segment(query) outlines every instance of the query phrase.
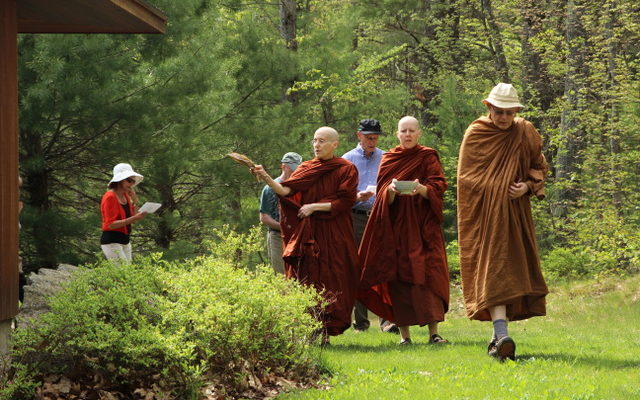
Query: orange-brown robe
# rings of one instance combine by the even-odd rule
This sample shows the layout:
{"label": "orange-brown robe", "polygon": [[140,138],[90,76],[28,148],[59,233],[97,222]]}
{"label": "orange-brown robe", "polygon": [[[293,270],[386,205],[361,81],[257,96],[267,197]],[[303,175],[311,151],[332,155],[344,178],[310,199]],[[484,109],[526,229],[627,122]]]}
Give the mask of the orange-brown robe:
{"label": "orange-brown robe", "polygon": [[[422,325],[443,320],[449,304],[449,276],[441,224],[443,219],[443,194],[447,186],[436,150],[418,145],[411,149],[404,149],[399,145],[383,155],[377,181],[377,195],[360,247],[359,252],[363,267],[358,299],[376,314],[401,326]],[[420,195],[396,195],[393,203],[389,204],[387,189],[393,178],[400,180],[417,180],[428,188],[426,199]]]}
{"label": "orange-brown robe", "polygon": [[[314,286],[330,302],[318,316],[329,335],[339,335],[351,325],[351,314],[355,301],[360,269],[351,218],[351,209],[357,196],[358,173],[356,167],[351,163],[341,158],[335,158],[328,160],[312,159],[301,164],[288,180],[282,182],[283,186],[289,187],[292,191],[288,196],[280,196],[281,224],[284,247],[283,253],[286,277],[298,279],[302,284]],[[304,204],[331,202],[331,212],[315,212],[308,217],[300,219],[297,215],[299,208]]]}
{"label": "orange-brown robe", "polygon": [[480,117],[468,127],[460,148],[457,187],[457,209],[459,244],[464,299],[469,318],[479,320],[492,320],[488,308],[499,305],[507,305],[507,317],[512,321],[546,314],[545,299],[548,290],[541,272],[529,197],[525,195],[515,200],[508,199],[508,189],[511,183],[526,182],[530,193],[540,198],[544,198],[544,181],[547,171],[547,164],[542,153],[542,139],[531,123],[521,118],[515,118],[510,130],[501,130],[493,124],[489,117]]}

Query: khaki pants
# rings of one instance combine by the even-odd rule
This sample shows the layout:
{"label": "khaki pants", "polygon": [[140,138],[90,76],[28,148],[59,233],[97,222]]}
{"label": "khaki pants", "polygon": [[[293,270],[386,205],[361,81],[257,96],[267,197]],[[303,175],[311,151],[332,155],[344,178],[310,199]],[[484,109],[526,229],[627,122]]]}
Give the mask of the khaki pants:
{"label": "khaki pants", "polygon": [[284,274],[284,262],[282,257],[283,253],[283,245],[280,231],[268,230],[267,235],[267,248],[272,267],[275,272],[278,273]]}
{"label": "khaki pants", "polygon": [[117,243],[103,244],[101,247],[107,259],[112,260],[123,260],[127,263],[131,263],[132,259],[132,251],[131,242],[125,245]]}

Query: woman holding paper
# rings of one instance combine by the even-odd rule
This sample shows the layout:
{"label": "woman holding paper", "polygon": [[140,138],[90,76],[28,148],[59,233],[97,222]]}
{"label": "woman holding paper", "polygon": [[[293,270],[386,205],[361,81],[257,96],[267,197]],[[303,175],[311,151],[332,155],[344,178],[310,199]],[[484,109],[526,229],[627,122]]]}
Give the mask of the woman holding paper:
{"label": "woman holding paper", "polygon": [[130,238],[132,224],[146,217],[147,212],[138,212],[136,205],[137,197],[133,188],[143,180],[143,176],[135,172],[129,163],[120,163],[113,168],[113,177],[109,183],[107,192],[103,196],[101,202],[102,228],[101,247],[107,259],[114,260],[119,259],[131,263],[132,257]]}

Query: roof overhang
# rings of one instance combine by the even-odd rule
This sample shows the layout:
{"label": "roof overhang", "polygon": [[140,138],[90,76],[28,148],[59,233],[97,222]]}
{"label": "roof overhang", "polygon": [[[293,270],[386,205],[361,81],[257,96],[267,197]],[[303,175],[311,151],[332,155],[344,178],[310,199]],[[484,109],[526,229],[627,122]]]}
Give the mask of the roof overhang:
{"label": "roof overhang", "polygon": [[18,28],[18,33],[164,33],[167,21],[167,16],[144,0],[17,0]]}

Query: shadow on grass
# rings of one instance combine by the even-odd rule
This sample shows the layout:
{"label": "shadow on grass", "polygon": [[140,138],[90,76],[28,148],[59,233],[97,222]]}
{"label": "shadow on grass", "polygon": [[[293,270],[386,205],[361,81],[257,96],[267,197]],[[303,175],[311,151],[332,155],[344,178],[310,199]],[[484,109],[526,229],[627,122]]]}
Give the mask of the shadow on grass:
{"label": "shadow on grass", "polygon": [[393,350],[409,350],[418,348],[423,349],[427,349],[435,351],[441,351],[453,347],[460,347],[462,346],[486,348],[488,342],[480,340],[476,341],[457,341],[446,344],[431,344],[426,342],[418,342],[414,341],[413,344],[403,346],[399,344],[399,339],[396,341],[382,344],[378,343],[370,344],[339,343],[337,344],[331,343],[330,349],[342,352],[370,352],[381,353]]}
{"label": "shadow on grass", "polygon": [[577,357],[569,354],[557,353],[526,353],[517,355],[517,363],[524,363],[533,362],[538,359],[559,362],[564,362],[570,364],[579,364],[598,367],[600,368],[615,369],[640,368],[640,360],[636,359],[617,359],[606,357]]}
{"label": "shadow on grass", "polygon": [[477,339],[475,340],[457,340],[451,341],[449,345],[461,346],[478,347],[478,346],[485,349],[487,348],[489,341],[490,340]]}
{"label": "shadow on grass", "polygon": [[382,353],[394,350],[412,349],[411,348],[416,345],[406,346],[402,346],[398,343],[392,342],[394,343],[382,344],[331,344],[329,348],[332,350],[343,352],[369,352]]}

